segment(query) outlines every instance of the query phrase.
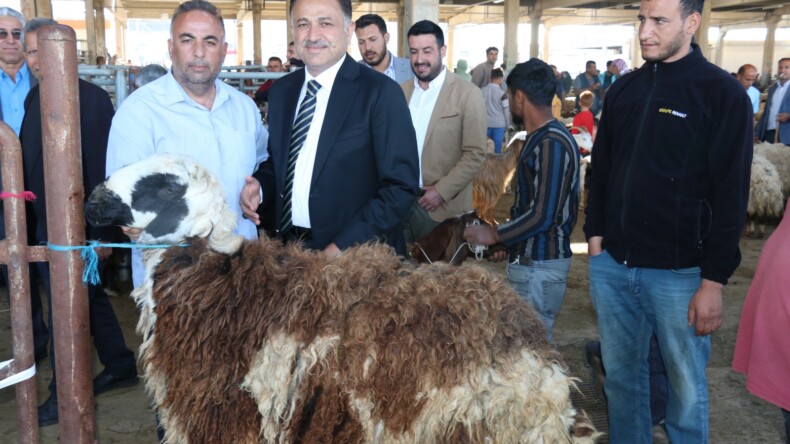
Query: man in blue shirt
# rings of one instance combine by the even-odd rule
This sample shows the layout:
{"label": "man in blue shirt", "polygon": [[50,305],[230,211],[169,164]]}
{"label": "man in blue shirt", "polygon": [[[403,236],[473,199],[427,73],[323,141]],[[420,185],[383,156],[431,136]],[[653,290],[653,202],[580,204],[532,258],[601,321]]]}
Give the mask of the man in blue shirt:
{"label": "man in blue shirt", "polygon": [[574,139],[564,126],[553,118],[551,106],[556,90],[556,78],[551,68],[541,60],[535,58],[514,67],[507,80],[510,109],[514,124],[523,123],[528,135],[524,142],[516,173],[518,181],[515,203],[511,210],[512,220],[495,227],[484,225],[466,226],[464,233],[465,240],[473,245],[491,245],[501,242],[507,247],[509,256],[507,269],[508,279],[521,298],[533,306],[546,328],[548,341],[552,336],[552,328],[563,301],[571,259],[570,236],[577,221],[579,182],[579,149]]}
{"label": "man in blue shirt", "polygon": [[[31,76],[24,59],[21,38],[21,33],[25,23],[24,17],[16,10],[6,7],[0,7],[0,119],[10,126],[15,132],[19,136],[24,114],[24,101],[31,87],[36,84],[36,80]],[[34,271],[35,267],[31,267],[31,292],[34,338],[35,354],[37,361],[45,358],[47,354],[47,344],[49,340],[49,333],[43,319],[43,313],[37,280],[37,275]],[[0,206],[0,239],[5,238],[5,226],[2,208]],[[4,280],[8,282],[7,270],[6,266],[0,266]]]}
{"label": "man in blue shirt", "polygon": [[355,32],[358,42],[359,50],[363,60],[358,61],[386,75],[400,84],[413,77],[409,59],[394,56],[387,48],[390,35],[387,31],[386,24],[382,17],[376,14],[366,14],[356,20],[356,27]]}
{"label": "man in blue shirt", "polygon": [[753,86],[758,77],[758,72],[755,66],[749,64],[745,64],[738,69],[737,78],[746,90],[747,94],[750,98],[753,109],[753,114],[757,114],[759,110],[760,98],[760,93],[758,89]]}
{"label": "man in blue shirt", "polygon": [[30,89],[35,83],[31,78],[30,73],[24,60],[22,46],[20,39],[25,20],[21,13],[8,7],[0,7],[0,119],[6,123],[19,135],[24,114],[24,101]]}
{"label": "man in blue shirt", "polygon": [[580,111],[579,98],[582,92],[586,90],[592,92],[594,95],[594,101],[590,110],[595,115],[597,115],[601,108],[602,99],[601,96],[601,84],[595,61],[590,60],[586,62],[586,67],[585,71],[577,76],[573,83],[573,92],[576,96],[576,106],[577,112]]}
{"label": "man in blue shirt", "polygon": [[[237,215],[238,226],[237,233],[248,239],[257,239],[257,229],[254,223],[242,217],[239,196],[247,175],[251,175],[260,163],[268,158],[267,150],[268,132],[263,128],[260,114],[252,99],[219,80],[218,76],[227,51],[224,24],[219,10],[208,1],[192,0],[179,5],[171,20],[171,35],[168,45],[172,66],[168,74],[138,89],[123,103],[114,116],[109,136],[106,173],[111,174],[122,167],[161,152],[177,153],[191,156],[218,178],[226,193],[228,204]],[[133,258],[133,279],[135,287],[141,285],[144,275],[138,253]],[[125,233],[133,238],[140,234],[125,228]]]}

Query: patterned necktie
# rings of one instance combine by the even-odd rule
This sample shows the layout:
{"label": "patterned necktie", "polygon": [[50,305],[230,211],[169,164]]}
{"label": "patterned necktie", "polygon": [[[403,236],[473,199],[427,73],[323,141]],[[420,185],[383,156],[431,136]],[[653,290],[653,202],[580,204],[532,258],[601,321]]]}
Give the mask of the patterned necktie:
{"label": "patterned necktie", "polygon": [[316,93],[322,87],[316,80],[310,80],[307,85],[307,92],[301,104],[296,118],[293,125],[286,172],[284,195],[284,204],[280,227],[281,225],[280,233],[287,234],[293,226],[292,219],[292,199],[294,175],[296,163],[301,149],[307,136],[311,122],[313,117],[316,104]]}

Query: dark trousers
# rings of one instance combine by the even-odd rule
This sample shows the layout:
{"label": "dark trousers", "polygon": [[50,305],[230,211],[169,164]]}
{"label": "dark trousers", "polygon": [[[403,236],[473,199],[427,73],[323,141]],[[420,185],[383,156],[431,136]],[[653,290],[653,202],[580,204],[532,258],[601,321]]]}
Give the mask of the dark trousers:
{"label": "dark trousers", "polygon": [[784,420],[784,424],[786,436],[786,440],[787,444],[790,444],[790,411],[783,409],[782,408],[782,412]]}
{"label": "dark trousers", "polygon": [[[44,321],[43,308],[40,295],[37,268],[35,264],[29,264],[30,295],[34,341],[34,353],[38,354],[40,351],[45,349],[49,341],[50,337],[49,331]],[[7,266],[3,265],[0,268],[8,290],[7,295],[10,302],[10,296],[11,292]],[[0,213],[1,218],[3,213]]]}
{"label": "dark trousers", "polygon": [[776,135],[775,136],[776,130],[766,130],[762,139],[762,141],[770,143],[774,143]]}
{"label": "dark trousers", "polygon": [[[88,292],[90,329],[94,344],[100,361],[107,371],[111,373],[121,373],[130,368],[136,366],[133,352],[126,346],[122,331],[109,299],[101,285],[89,285]],[[52,325],[52,310],[49,269],[48,263],[38,263],[38,269],[44,281],[47,294],[49,307],[49,324]],[[50,345],[50,361],[52,369],[52,379],[49,385],[51,396],[57,397],[55,364],[56,360],[54,341]],[[102,273],[105,265],[103,260],[99,264],[99,272]]]}

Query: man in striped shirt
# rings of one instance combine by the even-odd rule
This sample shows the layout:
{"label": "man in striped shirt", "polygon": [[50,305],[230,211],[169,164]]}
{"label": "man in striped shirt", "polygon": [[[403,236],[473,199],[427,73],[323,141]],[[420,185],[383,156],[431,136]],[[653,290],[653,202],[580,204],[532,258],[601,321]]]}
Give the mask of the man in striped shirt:
{"label": "man in striped shirt", "polygon": [[510,108],[514,124],[523,121],[528,133],[517,167],[518,186],[517,197],[511,212],[511,220],[495,228],[488,226],[469,226],[464,233],[465,239],[473,245],[490,245],[501,242],[508,248],[508,278],[520,296],[534,307],[547,329],[547,339],[551,339],[554,321],[563,301],[571,258],[570,237],[577,220],[579,181],[579,150],[573,138],[564,126],[552,118],[551,107],[552,99],[556,91],[556,79],[549,65],[538,59],[534,58],[516,66],[510,73],[507,79]]}

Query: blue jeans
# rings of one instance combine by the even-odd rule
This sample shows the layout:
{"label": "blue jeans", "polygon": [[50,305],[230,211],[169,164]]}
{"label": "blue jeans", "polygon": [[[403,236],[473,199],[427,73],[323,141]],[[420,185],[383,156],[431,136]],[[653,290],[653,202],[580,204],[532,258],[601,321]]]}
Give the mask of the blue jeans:
{"label": "blue jeans", "polygon": [[708,388],[705,370],[710,354],[710,336],[696,336],[694,326],[688,326],[687,315],[689,302],[702,282],[699,267],[674,270],[630,268],[618,263],[606,251],[590,258],[590,291],[597,314],[601,340],[603,361],[606,367],[605,389],[608,404],[610,443],[648,443],[652,441],[648,365],[649,338],[655,333],[661,355],[665,363],[669,386],[665,426],[671,443],[708,443]]}
{"label": "blue jeans", "polygon": [[566,285],[571,258],[550,260],[536,261],[530,266],[508,263],[507,272],[510,283],[514,287],[520,298],[532,306],[546,327],[547,333],[547,340],[551,340],[553,325],[564,300]]}
{"label": "blue jeans", "polygon": [[505,128],[499,128],[487,127],[487,137],[493,140],[494,144],[494,152],[498,154],[502,153],[502,148],[505,131]]}

